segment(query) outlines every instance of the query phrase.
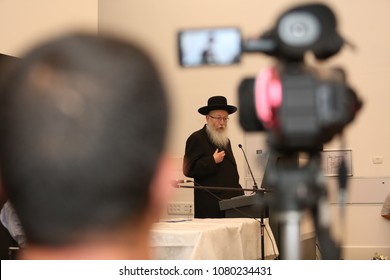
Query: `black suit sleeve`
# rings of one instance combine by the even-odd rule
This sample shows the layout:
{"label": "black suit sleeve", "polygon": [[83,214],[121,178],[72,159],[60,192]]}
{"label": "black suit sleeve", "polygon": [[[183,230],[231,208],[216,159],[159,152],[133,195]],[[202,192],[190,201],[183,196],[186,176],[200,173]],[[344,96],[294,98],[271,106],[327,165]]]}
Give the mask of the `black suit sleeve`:
{"label": "black suit sleeve", "polygon": [[207,139],[204,139],[200,133],[194,133],[187,139],[186,146],[183,164],[183,172],[185,176],[193,178],[200,178],[204,177],[209,176],[218,172],[217,164],[215,163],[213,155],[215,151],[213,147],[208,143]]}

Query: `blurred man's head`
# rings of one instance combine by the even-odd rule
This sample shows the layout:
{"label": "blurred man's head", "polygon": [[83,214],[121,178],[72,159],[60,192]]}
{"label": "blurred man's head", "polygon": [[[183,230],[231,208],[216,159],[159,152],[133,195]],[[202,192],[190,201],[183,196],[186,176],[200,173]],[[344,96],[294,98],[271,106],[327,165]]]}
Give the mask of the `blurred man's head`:
{"label": "blurred man's head", "polygon": [[154,64],[143,51],[129,43],[113,38],[76,34],[59,38],[38,47],[25,56],[2,90],[0,129],[1,127],[1,170],[5,188],[19,215],[30,244],[62,246],[102,239],[105,233],[109,233],[118,228],[130,228],[143,224],[143,218],[150,213],[153,203],[159,203],[155,196],[156,185],[161,185],[165,179],[162,169],[162,155],[164,147],[168,120],[168,104],[163,85]]}

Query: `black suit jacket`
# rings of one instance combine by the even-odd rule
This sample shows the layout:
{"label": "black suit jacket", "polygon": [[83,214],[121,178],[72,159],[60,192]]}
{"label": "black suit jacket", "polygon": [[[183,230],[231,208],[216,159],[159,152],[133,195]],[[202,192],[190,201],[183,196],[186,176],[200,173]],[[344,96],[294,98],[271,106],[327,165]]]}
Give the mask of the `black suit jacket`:
{"label": "black suit jacket", "polygon": [[[206,131],[206,124],[203,128],[191,134],[186,142],[185,153],[183,163],[183,172],[185,176],[194,178],[195,186],[200,186],[194,189],[195,218],[217,218],[224,217],[224,212],[219,210],[219,201],[223,199],[227,199],[244,194],[239,182],[239,176],[235,159],[229,142],[228,146],[225,150],[225,159],[217,165],[214,160],[213,155],[216,149],[223,150],[211,142]],[[201,189],[201,186],[218,187],[228,187],[237,188],[237,191],[221,190],[209,190]]]}

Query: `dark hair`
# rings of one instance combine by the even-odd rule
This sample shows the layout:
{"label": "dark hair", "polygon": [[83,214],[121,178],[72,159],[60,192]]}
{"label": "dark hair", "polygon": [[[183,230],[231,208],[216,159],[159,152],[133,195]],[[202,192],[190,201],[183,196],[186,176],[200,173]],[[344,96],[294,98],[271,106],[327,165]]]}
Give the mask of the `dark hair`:
{"label": "dark hair", "polygon": [[38,47],[24,57],[16,70],[1,91],[0,126],[1,131],[0,144],[1,171],[5,189],[19,216],[29,242],[40,244],[63,244],[79,240],[83,233],[109,230],[133,219],[135,224],[148,205],[149,187],[160,155],[164,149],[168,119],[168,103],[162,82],[152,60],[139,47],[116,38],[83,34],[73,34],[58,38]]}

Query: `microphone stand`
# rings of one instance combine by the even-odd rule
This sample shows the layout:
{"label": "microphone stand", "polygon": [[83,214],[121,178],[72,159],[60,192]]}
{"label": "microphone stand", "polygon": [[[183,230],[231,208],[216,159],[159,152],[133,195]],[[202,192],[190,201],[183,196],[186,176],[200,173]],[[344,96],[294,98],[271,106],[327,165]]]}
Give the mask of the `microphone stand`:
{"label": "microphone stand", "polygon": [[243,149],[241,144],[238,145],[238,146],[242,151],[246,162],[251,175],[252,179],[254,183],[253,189],[253,192],[255,192],[254,190],[257,190],[258,188],[258,187],[253,174],[248,161],[245,153]]}
{"label": "microphone stand", "polygon": [[[262,212],[260,216],[260,227],[261,247],[261,259],[264,260],[265,260],[265,248],[264,250],[265,242],[265,235],[264,233],[265,229],[264,218],[265,214],[265,210],[267,206],[266,205],[262,207]],[[250,166],[243,148],[241,144],[238,144],[238,146],[242,151],[249,170],[253,181],[254,183],[253,189],[253,193],[254,193],[259,189],[254,177],[253,173]],[[262,192],[263,194],[262,200],[264,201],[264,192]]]}
{"label": "microphone stand", "polygon": [[226,187],[212,186],[200,186],[202,185],[195,186],[181,185],[181,183],[179,183],[173,186],[176,188],[183,188],[198,189],[213,190],[217,190],[236,191],[234,192],[241,191],[250,191],[264,193],[268,192],[272,192],[272,190],[270,189],[259,189],[255,190],[246,188]]}

